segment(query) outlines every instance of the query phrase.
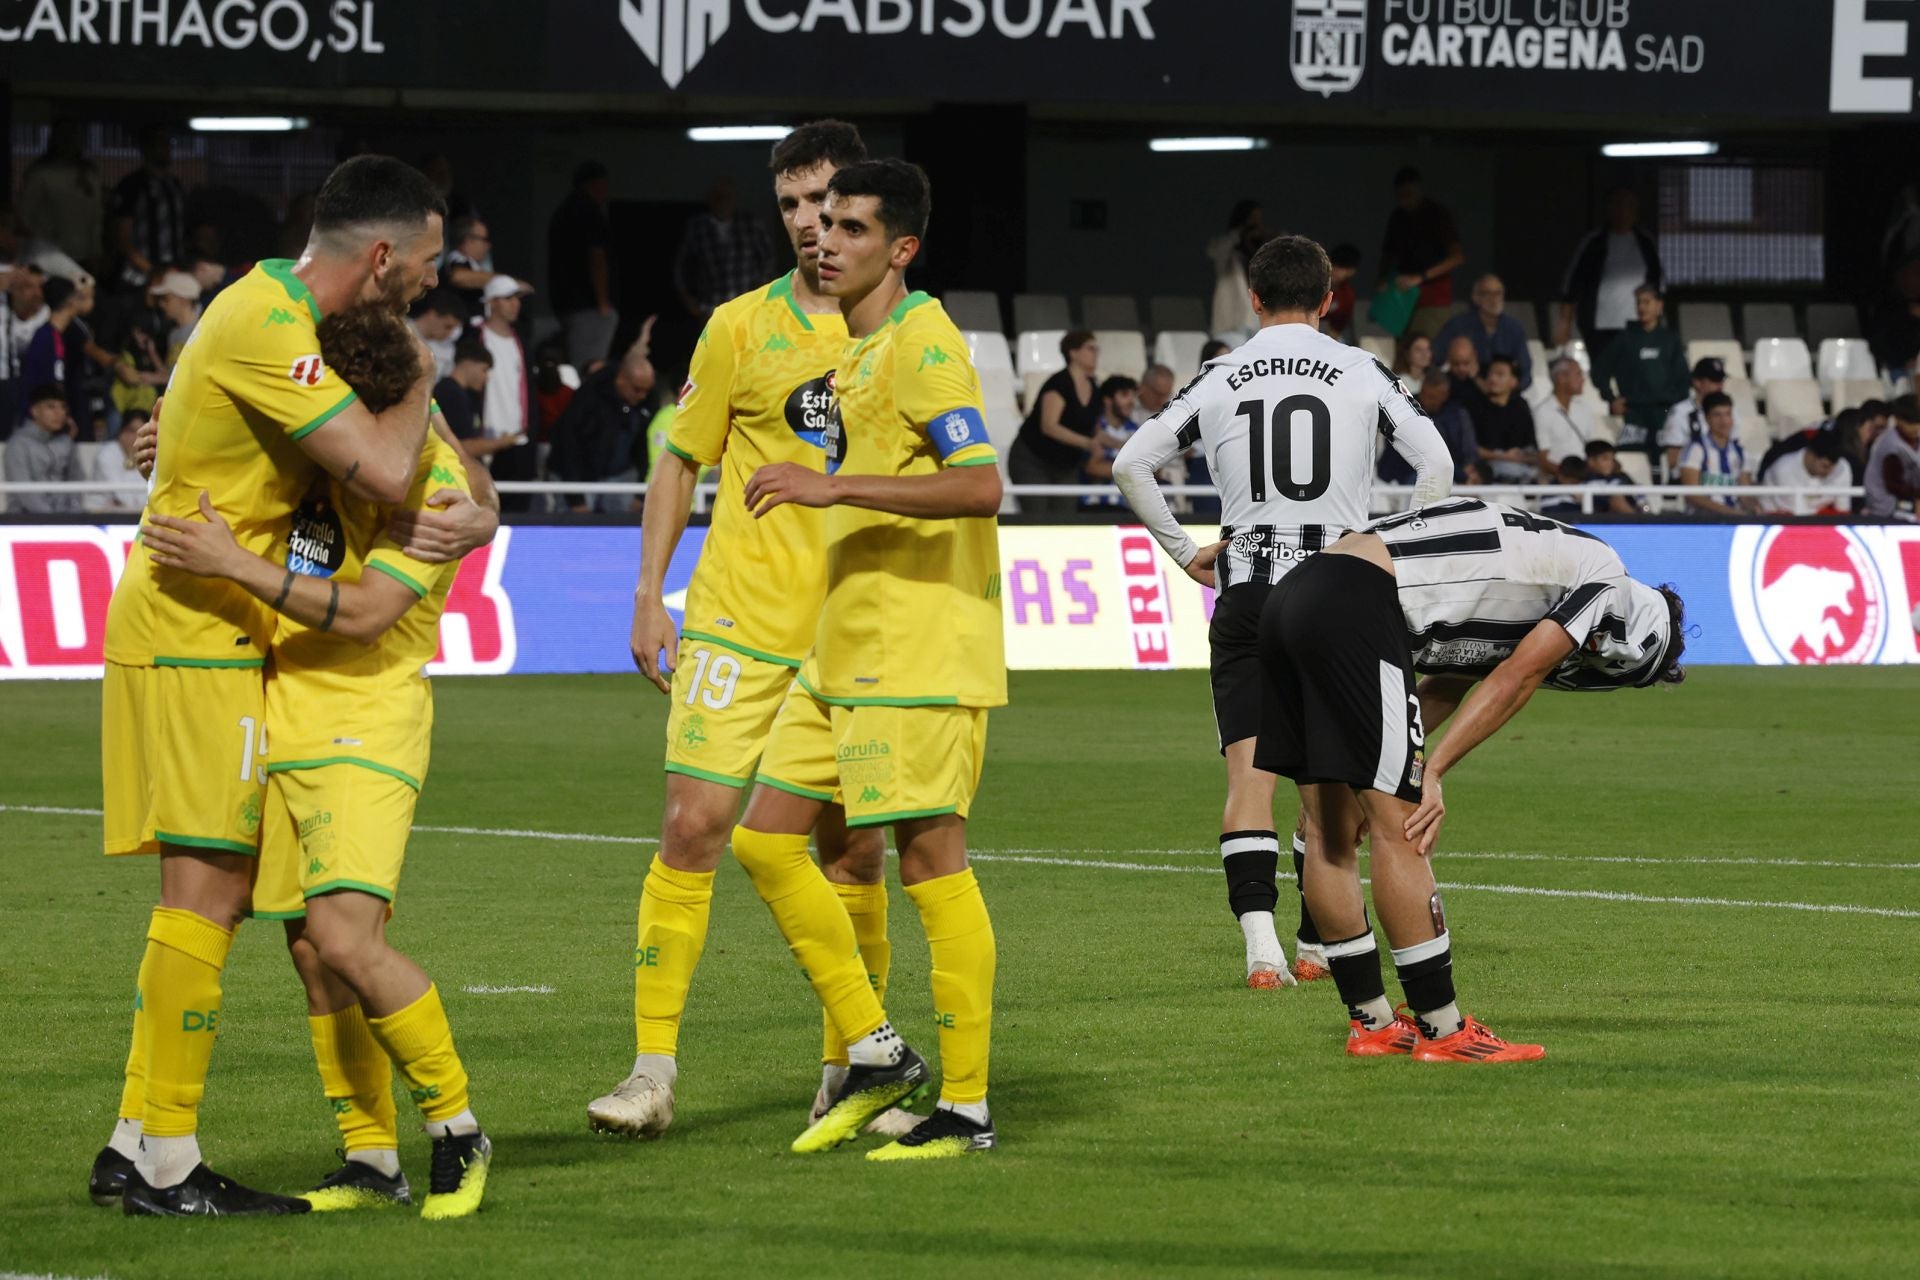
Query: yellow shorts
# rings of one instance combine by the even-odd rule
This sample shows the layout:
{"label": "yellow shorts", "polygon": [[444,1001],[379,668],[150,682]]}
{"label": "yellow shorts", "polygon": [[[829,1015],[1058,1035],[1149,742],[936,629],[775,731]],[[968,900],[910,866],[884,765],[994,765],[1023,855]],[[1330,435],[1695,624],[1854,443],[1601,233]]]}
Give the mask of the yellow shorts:
{"label": "yellow shorts", "polygon": [[755,657],[703,640],[685,640],[680,647],[672,687],[672,703],[667,728],[666,770],[734,787],[749,785],[783,698],[794,679],[794,668]]}
{"label": "yellow shorts", "polygon": [[109,662],[105,667],[102,695],[101,735],[105,852],[110,855],[157,853],[162,843],[250,855],[258,852],[268,743],[264,715],[264,677],[260,667],[126,666]]}
{"label": "yellow shorts", "polygon": [[771,733],[756,781],[800,796],[845,806],[848,827],[872,826],[946,814],[966,817],[979,784],[984,760],[988,716],[985,708],[946,706],[838,706],[826,704],[797,683],[787,695]]}
{"label": "yellow shorts", "polygon": [[339,890],[355,890],[394,901],[418,795],[410,785],[389,774],[348,762],[272,773],[268,777],[265,820],[251,914],[258,919],[304,918],[306,899]]}

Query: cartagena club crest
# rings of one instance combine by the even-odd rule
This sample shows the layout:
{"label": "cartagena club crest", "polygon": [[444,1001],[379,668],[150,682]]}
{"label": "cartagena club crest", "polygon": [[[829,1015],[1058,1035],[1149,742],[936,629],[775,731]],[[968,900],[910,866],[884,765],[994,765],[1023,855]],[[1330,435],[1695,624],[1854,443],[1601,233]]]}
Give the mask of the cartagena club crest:
{"label": "cartagena club crest", "polygon": [[730,0],[620,0],[620,19],[623,27],[650,63],[659,70],[668,89],[676,88],[686,74],[697,66],[709,48],[723,36],[729,27]]}
{"label": "cartagena club crest", "polygon": [[1365,70],[1366,46],[1367,0],[1293,0],[1290,64],[1294,80],[1301,89],[1327,97],[1356,88]]}

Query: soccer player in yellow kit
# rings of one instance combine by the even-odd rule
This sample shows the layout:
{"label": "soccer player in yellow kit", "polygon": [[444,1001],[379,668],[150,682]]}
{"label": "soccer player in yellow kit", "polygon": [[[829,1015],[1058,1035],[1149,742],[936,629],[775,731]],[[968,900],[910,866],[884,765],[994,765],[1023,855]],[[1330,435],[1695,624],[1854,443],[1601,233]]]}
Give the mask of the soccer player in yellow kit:
{"label": "soccer player in yellow kit", "polygon": [[746,487],[747,506],[762,519],[792,504],[828,508],[827,594],[814,649],[783,705],[733,846],[850,1051],[851,1069],[825,1111],[792,1145],[796,1152],[824,1151],[855,1137],[870,1117],[927,1088],[928,1066],[893,1029],[863,970],[852,929],[821,873],[808,859],[806,833],[828,799],[841,799],[851,828],[893,827],[905,891],[918,909],[929,943],[942,1069],[941,1099],[932,1115],[869,1159],[932,1159],[990,1149],[997,1139],[986,1101],[995,947],[990,919],[966,854],[966,822],[981,775],[988,708],[1006,703],[1006,683],[996,520],[1002,485],[984,424],[980,389],[963,337],[937,302],[903,283],[926,227],[931,199],[923,172],[905,161],[887,160],[850,166],[834,174],[822,220],[822,290],[840,299],[851,339],[835,375],[838,408],[828,436],[828,475],[788,463],[763,467]]}
{"label": "soccer player in yellow kit", "polygon": [[[147,934],[119,1125],[96,1163],[91,1189],[101,1201],[120,1194],[126,1213],[177,1216],[301,1212],[306,1202],[258,1193],[212,1171],[202,1162],[196,1136],[198,1110],[219,1021],[222,969],[249,897],[262,815],[264,695],[263,666],[275,626],[272,611],[229,582],[190,577],[155,565],[143,542],[134,544],[109,608],[102,718],[105,847],[108,854],[159,853],[162,891]],[[444,204],[426,178],[390,157],[360,156],[337,167],[318,195],[311,240],[299,262],[265,261],[215,299],[201,318],[168,385],[169,438],[161,450],[148,503],[149,512],[189,518],[205,491],[241,546],[257,554],[272,549],[315,476],[326,473],[369,502],[401,502],[409,492],[427,423],[425,384],[383,413],[373,413],[325,367],[314,331],[323,314],[362,301],[383,301],[402,309],[434,283]]]}
{"label": "soccer player in yellow kit", "polygon": [[[782,699],[813,640],[826,587],[825,514],[795,506],[755,521],[742,499],[748,480],[760,466],[783,461],[819,472],[825,465],[824,434],[831,402],[830,375],[847,342],[838,302],[820,293],[817,275],[818,217],[835,170],[867,157],[857,128],[826,119],[800,126],[774,147],[771,158],[775,194],[796,258],[796,270],[715,310],[699,341],[666,443],[651,476],[631,643],[635,664],[672,700],[667,729],[666,798],[660,845],[642,889],[634,954],[636,1057],[630,1076],[587,1107],[592,1129],[633,1137],[658,1137],[673,1119],[679,1032],[693,974],[706,940],[714,875]],[[884,992],[889,967],[883,833],[847,830],[838,805],[823,809],[817,829],[821,862],[855,928],[871,986]],[[722,477],[712,525],[687,594],[683,630],[677,632],[662,598],[665,573],[684,529],[697,474],[717,463]],[[845,1073],[848,1051],[828,1022],[819,1108]],[[874,1118],[882,1132],[905,1133],[917,1119],[900,1112]]]}
{"label": "soccer player in yellow kit", "polygon": [[[417,796],[427,772],[434,703],[424,668],[438,650],[438,624],[459,565],[417,560],[388,531],[392,510],[353,498],[335,481],[323,478],[298,513],[280,562],[246,551],[203,496],[201,521],[154,515],[142,534],[157,565],[234,583],[278,613],[265,703],[273,739],[252,916],[285,921],[290,951],[307,990],[310,1030],[324,1087],[345,1141],[346,1161],[303,1198],[317,1211],[411,1203],[399,1165],[390,1063],[399,1067],[433,1140],[432,1178],[421,1216],[430,1219],[464,1216],[479,1209],[492,1149],[469,1109],[467,1081],[436,986],[385,938]],[[329,316],[318,329],[325,355],[371,407],[403,399],[416,371],[404,320],[376,303]],[[430,431],[403,511],[424,512],[437,494],[471,492],[462,453]]]}

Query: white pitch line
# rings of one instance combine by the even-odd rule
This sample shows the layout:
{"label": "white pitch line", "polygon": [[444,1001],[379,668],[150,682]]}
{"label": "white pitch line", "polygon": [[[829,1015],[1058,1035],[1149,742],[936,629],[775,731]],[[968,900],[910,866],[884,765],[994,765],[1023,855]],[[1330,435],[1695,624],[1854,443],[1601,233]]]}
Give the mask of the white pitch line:
{"label": "white pitch line", "polygon": [[466,985],[461,988],[463,993],[478,995],[495,995],[518,994],[547,995],[555,994],[556,990],[553,986],[543,985]]}
{"label": "white pitch line", "polygon": [[[1639,894],[1627,892],[1448,882],[1438,882],[1441,888],[1458,891],[1647,904],[1783,910],[1818,913],[1851,914],[1904,919],[1920,919],[1920,910],[1847,904],[1826,904],[1789,901]],[[978,861],[1073,867],[1153,873],[1213,874],[1213,867],[1143,864],[1104,859],[1041,856],[1072,851],[1056,850],[1027,853],[979,850],[970,855]],[[521,829],[423,826],[414,829],[421,832],[571,842],[630,844],[657,844],[652,838]],[[1719,861],[1762,866],[1856,866],[1868,868],[1906,869],[1920,864],[1846,864],[1797,859],[1648,859],[1649,864]],[[1447,857],[1485,857],[1572,862],[1626,861],[1625,857],[1585,856],[1558,858],[1551,854],[1440,854],[1443,860]],[[0,811],[99,817],[100,809],[0,804]],[[1183,851],[1138,851],[1172,856]]]}

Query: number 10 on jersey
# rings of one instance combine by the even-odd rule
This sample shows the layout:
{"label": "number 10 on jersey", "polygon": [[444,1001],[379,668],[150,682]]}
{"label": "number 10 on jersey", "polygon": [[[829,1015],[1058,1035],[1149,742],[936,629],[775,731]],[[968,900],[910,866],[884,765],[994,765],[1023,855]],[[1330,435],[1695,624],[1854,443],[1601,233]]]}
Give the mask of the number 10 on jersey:
{"label": "number 10 on jersey", "polygon": [[[1291,501],[1310,501],[1323,495],[1330,486],[1331,413],[1324,401],[1310,394],[1295,394],[1274,404],[1270,418],[1264,400],[1248,400],[1238,405],[1237,414],[1246,418],[1250,458],[1250,497],[1255,503],[1268,501],[1269,475],[1278,496]],[[1296,434],[1301,416],[1305,415],[1307,430],[1307,478],[1303,481],[1297,477],[1295,448]]]}

